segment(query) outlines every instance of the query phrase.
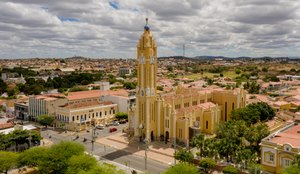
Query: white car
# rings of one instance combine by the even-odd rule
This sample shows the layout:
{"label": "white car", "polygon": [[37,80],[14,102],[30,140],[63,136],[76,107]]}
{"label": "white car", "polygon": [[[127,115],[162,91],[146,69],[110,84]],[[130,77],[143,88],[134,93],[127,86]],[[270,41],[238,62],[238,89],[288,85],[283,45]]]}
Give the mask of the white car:
{"label": "white car", "polygon": [[113,126],[118,126],[119,124],[119,122],[118,121],[114,121],[113,124]]}
{"label": "white car", "polygon": [[95,127],[98,129],[102,129],[100,130],[104,129],[104,125],[100,124]]}

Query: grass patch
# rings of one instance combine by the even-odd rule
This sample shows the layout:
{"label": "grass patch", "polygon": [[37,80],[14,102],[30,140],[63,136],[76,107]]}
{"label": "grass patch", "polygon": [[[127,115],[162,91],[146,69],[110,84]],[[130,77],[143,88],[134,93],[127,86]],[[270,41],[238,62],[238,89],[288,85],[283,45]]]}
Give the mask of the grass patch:
{"label": "grass patch", "polygon": [[[213,78],[215,75],[218,76],[221,74],[219,73],[214,73],[204,72],[202,76],[201,73],[198,73],[185,76],[185,78],[189,78],[190,79],[195,80],[199,79],[203,77],[204,79],[204,77]],[[231,78],[233,79],[237,77],[239,75],[234,72],[236,71],[226,71],[222,73],[224,76],[225,77]]]}

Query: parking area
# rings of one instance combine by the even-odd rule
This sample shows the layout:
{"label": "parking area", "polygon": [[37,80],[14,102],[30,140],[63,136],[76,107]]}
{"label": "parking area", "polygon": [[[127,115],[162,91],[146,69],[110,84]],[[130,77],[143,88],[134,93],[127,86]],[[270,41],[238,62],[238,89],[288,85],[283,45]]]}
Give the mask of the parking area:
{"label": "parking area", "polygon": [[[128,123],[124,124],[120,124],[116,126],[107,126],[109,127],[104,126],[103,129],[101,129],[95,128],[95,132],[96,138],[101,138],[105,137],[118,133],[122,132],[123,128],[128,126]],[[78,133],[74,133],[74,135],[78,135],[80,137],[84,137],[88,138],[88,139],[92,137],[92,128],[90,128],[90,129],[82,131]],[[116,129],[115,131],[111,132],[111,129]]]}

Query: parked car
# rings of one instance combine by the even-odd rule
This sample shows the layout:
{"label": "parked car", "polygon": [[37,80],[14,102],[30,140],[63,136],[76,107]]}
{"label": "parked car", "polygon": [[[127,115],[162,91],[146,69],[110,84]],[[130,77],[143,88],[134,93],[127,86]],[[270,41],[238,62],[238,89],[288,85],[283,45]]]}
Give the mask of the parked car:
{"label": "parked car", "polygon": [[104,125],[100,124],[101,125],[97,125],[96,128],[101,130],[104,129]]}
{"label": "parked car", "polygon": [[117,131],[117,128],[110,128],[109,131],[111,133]]}
{"label": "parked car", "polygon": [[114,121],[113,124],[113,126],[118,126],[119,124],[119,122],[118,121]]}
{"label": "parked car", "polygon": [[120,120],[119,122],[120,124],[124,124],[128,121],[124,120]]}

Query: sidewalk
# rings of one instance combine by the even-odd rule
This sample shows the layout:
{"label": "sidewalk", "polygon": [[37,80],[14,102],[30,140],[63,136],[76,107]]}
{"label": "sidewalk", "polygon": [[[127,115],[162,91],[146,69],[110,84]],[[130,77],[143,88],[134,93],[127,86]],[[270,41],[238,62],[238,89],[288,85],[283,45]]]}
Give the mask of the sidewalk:
{"label": "sidewalk", "polygon": [[100,164],[106,163],[116,166],[117,169],[125,171],[127,174],[132,174],[133,169],[134,170],[139,174],[145,173],[142,171],[140,171],[136,169],[132,168],[129,166],[123,165],[119,163],[112,161],[101,158],[99,161]]}
{"label": "sidewalk", "polygon": [[[119,133],[110,136],[98,139],[95,141],[106,146],[112,147],[121,150],[123,150],[130,153],[144,157],[145,157],[145,145],[138,142],[129,144],[127,138],[124,133]],[[156,144],[151,145],[150,143],[147,153],[147,157],[154,160],[170,165],[174,163],[174,159],[173,155],[174,153],[174,149],[172,148],[160,146]]]}
{"label": "sidewalk", "polygon": [[45,138],[41,140],[40,146],[49,146],[53,145],[53,142],[51,140],[47,139],[45,139]]}

